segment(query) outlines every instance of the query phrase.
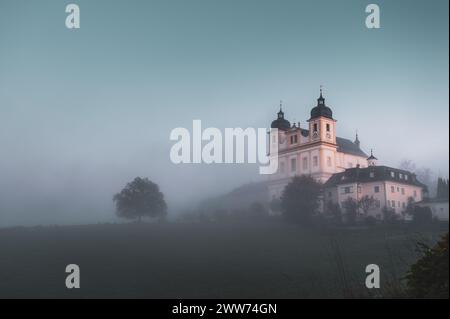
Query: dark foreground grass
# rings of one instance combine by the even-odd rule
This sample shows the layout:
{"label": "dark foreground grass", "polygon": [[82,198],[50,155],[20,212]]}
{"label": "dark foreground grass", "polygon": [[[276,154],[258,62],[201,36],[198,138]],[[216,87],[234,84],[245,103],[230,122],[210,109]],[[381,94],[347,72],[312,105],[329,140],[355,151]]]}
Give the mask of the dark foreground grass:
{"label": "dark foreground grass", "polygon": [[[394,296],[409,265],[416,260],[415,243],[419,241],[432,244],[447,230],[447,226],[436,226],[420,229],[404,226],[332,230],[316,229],[303,229],[295,226],[279,224],[188,224],[169,223],[165,224],[142,224],[104,225],[0,229],[0,298],[178,298],[295,298],[390,297]],[[382,289],[375,293],[364,288],[365,268],[369,264],[377,264],[381,267]],[[65,266],[74,263],[81,267],[81,289],[68,290],[65,286]]]}

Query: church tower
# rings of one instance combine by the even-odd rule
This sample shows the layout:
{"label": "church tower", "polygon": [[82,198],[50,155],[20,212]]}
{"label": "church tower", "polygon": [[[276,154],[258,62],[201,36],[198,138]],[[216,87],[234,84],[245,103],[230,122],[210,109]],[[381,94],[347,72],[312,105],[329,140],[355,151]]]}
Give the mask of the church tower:
{"label": "church tower", "polygon": [[378,159],[373,155],[373,151],[371,148],[371,155],[367,158],[368,164],[368,166],[377,166],[377,163]]}
{"label": "church tower", "polygon": [[311,111],[311,116],[309,120],[309,142],[324,142],[332,144],[336,144],[336,120],[334,120],[332,114],[332,110],[325,103],[325,99],[323,96],[322,87],[320,90],[320,95],[317,101],[317,105]]}

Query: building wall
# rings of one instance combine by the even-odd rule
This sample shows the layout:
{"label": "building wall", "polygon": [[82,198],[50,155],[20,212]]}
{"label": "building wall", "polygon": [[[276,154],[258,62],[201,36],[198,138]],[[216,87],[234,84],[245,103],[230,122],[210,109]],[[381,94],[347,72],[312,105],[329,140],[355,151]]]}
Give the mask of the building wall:
{"label": "building wall", "polygon": [[408,202],[408,198],[412,197],[415,202],[419,202],[423,200],[422,188],[417,186],[416,186],[388,181],[385,182],[386,194],[386,206],[390,208],[395,210],[396,214],[402,214],[406,208]]}
{"label": "building wall", "polygon": [[[375,205],[367,214],[378,219],[383,219],[383,211],[384,207],[388,207],[394,210],[397,215],[402,218],[408,202],[408,198],[411,197],[417,202],[422,200],[422,188],[415,186],[406,184],[383,181],[375,181],[377,182],[359,183],[353,183],[343,184],[325,189],[325,199],[339,205],[344,212],[345,209],[343,204],[348,198],[352,198],[356,201],[358,201],[365,196],[373,197],[375,200]],[[394,191],[392,191],[392,187],[394,187]]]}

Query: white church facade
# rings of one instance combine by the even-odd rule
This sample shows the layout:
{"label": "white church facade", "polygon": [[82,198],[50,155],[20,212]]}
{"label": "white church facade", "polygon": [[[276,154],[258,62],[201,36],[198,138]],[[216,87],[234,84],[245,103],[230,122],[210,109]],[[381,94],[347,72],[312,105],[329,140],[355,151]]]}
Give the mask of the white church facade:
{"label": "white church facade", "polygon": [[336,136],[336,123],[331,108],[327,106],[321,90],[316,106],[311,109],[307,128],[300,127],[300,123],[291,124],[285,117],[281,106],[276,118],[271,124],[271,129],[278,129],[276,134],[273,130],[270,137],[270,149],[278,149],[278,171],[269,177],[268,187],[270,199],[280,198],[285,187],[295,175],[310,175],[324,185],[324,200],[341,205],[349,196],[357,200],[366,195],[374,197],[376,201],[376,209],[371,213],[378,218],[383,208],[387,207],[400,214],[405,207],[409,197],[413,198],[417,202],[421,201],[426,191],[426,186],[419,182],[413,173],[384,166],[378,166],[377,160],[372,153],[369,157],[360,147],[360,142],[357,134],[354,141]]}

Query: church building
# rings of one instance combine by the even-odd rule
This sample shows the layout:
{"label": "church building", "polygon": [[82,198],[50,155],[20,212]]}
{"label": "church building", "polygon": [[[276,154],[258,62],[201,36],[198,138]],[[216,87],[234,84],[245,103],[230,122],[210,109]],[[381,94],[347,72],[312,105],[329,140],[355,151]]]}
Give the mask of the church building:
{"label": "church building", "polygon": [[378,166],[377,159],[371,151],[370,157],[361,148],[357,133],[354,141],[336,136],[336,126],[337,122],[330,107],[326,105],[321,88],[317,104],[311,109],[310,117],[307,121],[307,128],[302,128],[300,123],[290,123],[285,117],[281,104],[277,117],[271,124],[271,129],[278,129],[276,133],[272,130],[270,137],[270,150],[278,149],[278,171],[274,174],[270,175],[268,184],[270,199],[280,198],[285,187],[295,175],[310,175],[324,185],[324,200],[341,205],[347,197],[352,197],[356,200],[366,195],[376,198],[376,208],[373,212],[374,216],[378,217],[384,207],[392,208],[399,215],[404,208],[409,197],[414,198],[417,202],[421,201],[427,187],[418,181],[413,173],[384,166]]}

